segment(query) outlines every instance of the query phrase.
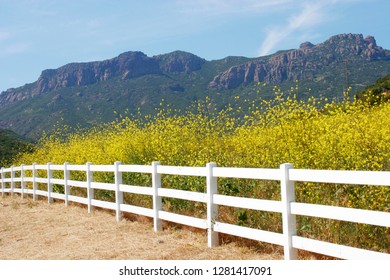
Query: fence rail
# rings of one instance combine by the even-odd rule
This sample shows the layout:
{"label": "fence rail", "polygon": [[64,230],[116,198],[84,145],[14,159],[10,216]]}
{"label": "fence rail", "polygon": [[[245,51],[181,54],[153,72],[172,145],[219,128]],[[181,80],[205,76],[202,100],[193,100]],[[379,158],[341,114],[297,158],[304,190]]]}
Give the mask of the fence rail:
{"label": "fence rail", "polygon": [[[292,164],[282,164],[279,169],[241,168],[227,168],[219,167],[214,163],[209,163],[204,167],[192,167],[164,166],[157,162],[153,162],[151,166],[135,165],[124,165],[118,162],[112,165],[94,165],[90,163],[83,165],[71,165],[67,163],[60,165],[49,163],[45,165],[13,166],[9,168],[1,168],[1,186],[2,196],[6,193],[20,193],[22,197],[26,194],[32,195],[35,201],[39,195],[47,197],[49,204],[55,199],[64,200],[67,206],[70,201],[88,205],[88,212],[92,211],[94,206],[114,210],[118,221],[122,218],[120,213],[125,212],[152,217],[154,222],[154,232],[162,230],[162,220],[178,223],[207,230],[208,234],[208,246],[213,247],[219,244],[218,233],[223,233],[278,245],[283,246],[285,259],[296,259],[298,249],[314,252],[344,259],[390,259],[390,254],[373,251],[336,244],[303,237],[297,235],[296,216],[299,215],[374,225],[385,227],[390,227],[390,212],[375,211],[295,202],[295,181],[347,184],[390,186],[390,171],[339,171],[294,169]],[[218,194],[218,183],[217,179],[221,177],[280,181],[281,195],[281,200],[268,200],[231,196]],[[279,233],[230,224],[218,221],[218,206],[225,206],[281,213],[283,233]],[[207,215],[205,219],[167,212],[162,210],[162,197],[183,199],[207,204]],[[206,189],[205,193],[180,190],[162,187],[161,178],[162,174],[205,177]],[[124,173],[147,173],[152,175],[152,185],[148,187],[123,184],[122,177]],[[147,195],[152,197],[153,204],[152,208],[147,208],[124,203],[123,194],[128,193]],[[96,199],[94,195],[94,189],[111,191],[115,192],[115,202],[109,202]],[[93,177],[93,172],[113,172],[114,182],[94,182]],[[87,197],[81,197],[70,194],[70,186],[86,189]],[[86,181],[70,180],[70,171],[85,172]],[[64,186],[63,193],[53,192],[53,184]],[[38,170],[46,171],[46,178],[38,177]],[[53,178],[53,172],[61,172],[63,178]],[[38,184],[47,186],[44,190],[38,189]],[[26,177],[26,170],[31,176]]]}

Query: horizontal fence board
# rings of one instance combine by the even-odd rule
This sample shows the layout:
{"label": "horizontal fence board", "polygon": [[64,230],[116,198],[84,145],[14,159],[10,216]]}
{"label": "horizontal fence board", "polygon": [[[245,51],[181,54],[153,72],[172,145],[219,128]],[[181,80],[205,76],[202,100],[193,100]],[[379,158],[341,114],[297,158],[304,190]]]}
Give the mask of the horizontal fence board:
{"label": "horizontal fence board", "polygon": [[18,177],[19,178],[15,178],[14,177],[13,182],[18,183],[19,183],[23,180],[22,179]]}
{"label": "horizontal fence board", "polygon": [[56,165],[52,164],[51,166],[50,164],[50,170],[54,170],[63,171],[64,169],[64,165]]}
{"label": "horizontal fence board", "polygon": [[47,170],[47,165],[37,165],[39,164],[35,165],[35,169],[38,170]]}
{"label": "horizontal fence board", "polygon": [[118,171],[121,172],[126,172],[143,173],[152,173],[152,168],[151,166],[139,165],[119,165],[118,167]]}
{"label": "horizontal fence board", "polygon": [[365,185],[369,185],[390,186],[390,171],[355,171],[333,170],[318,170],[296,169],[289,169],[289,179],[293,181],[319,182],[326,183],[349,184]]}
{"label": "horizontal fence board", "polygon": [[3,173],[10,173],[12,170],[10,167],[9,168],[5,168],[3,169]]}
{"label": "horizontal fence board", "polygon": [[292,244],[294,248],[305,250],[339,258],[343,259],[362,260],[370,260],[368,259],[377,260],[390,260],[390,254],[383,253],[377,252],[341,245],[331,243],[297,236],[292,236]]}
{"label": "horizontal fence board", "polygon": [[72,171],[86,171],[86,165],[67,165],[67,170]]}
{"label": "horizontal fence board", "polygon": [[107,190],[111,191],[115,191],[115,184],[111,183],[92,182],[91,183],[91,188],[96,189]]}
{"label": "horizontal fence board", "polygon": [[12,178],[5,178],[3,179],[4,183],[11,183],[13,181]]}
{"label": "horizontal fence board", "polygon": [[149,217],[153,217],[154,212],[153,209],[146,208],[142,207],[125,204],[120,204],[120,211],[136,214],[145,216]]}
{"label": "horizontal fence board", "polygon": [[42,196],[46,196],[47,198],[48,194],[47,191],[40,190],[36,190],[36,194]]}
{"label": "horizontal fence board", "polygon": [[92,198],[91,203],[94,207],[95,206],[108,209],[115,210],[116,208],[116,203],[104,201],[93,199]]}
{"label": "horizontal fence board", "polygon": [[21,166],[14,166],[13,169],[14,172],[18,172],[21,171]]}
{"label": "horizontal fence board", "polygon": [[80,187],[83,188],[87,188],[87,182],[81,181],[72,180],[68,180],[67,183],[70,186]]}
{"label": "horizontal fence board", "polygon": [[153,193],[153,189],[150,187],[145,187],[128,185],[120,184],[119,186],[119,190],[122,192],[126,192],[130,193],[148,195],[152,195]]}
{"label": "horizontal fence board", "polygon": [[24,177],[23,180],[24,178],[24,182],[33,182],[33,177]]}
{"label": "horizontal fence board", "polygon": [[33,189],[26,189],[23,191],[27,194],[33,194],[34,193]]}
{"label": "horizontal fence board", "polygon": [[192,176],[206,176],[208,170],[204,167],[188,167],[170,166],[166,166],[158,165],[157,168],[157,173],[162,174],[173,175]]}
{"label": "horizontal fence board", "polygon": [[300,215],[332,219],[351,222],[368,224],[387,227],[390,227],[390,212],[384,212],[368,210],[348,208],[344,207],[329,206],[323,205],[302,203],[290,202],[291,209],[291,213],[296,215]]}
{"label": "horizontal fence board", "polygon": [[57,179],[51,178],[50,181],[50,183],[54,184],[58,184],[63,185],[65,184],[65,180],[63,179]]}
{"label": "horizontal fence board", "polygon": [[27,166],[23,166],[23,168],[25,171],[28,170],[33,170],[33,166],[31,165],[25,165]]}
{"label": "horizontal fence board", "polygon": [[268,211],[282,213],[282,206],[281,201],[265,200],[250,198],[237,197],[215,194],[213,196],[213,201],[215,204],[227,206],[234,207],[249,209],[263,211]]}
{"label": "horizontal fence board", "polygon": [[249,168],[240,168],[228,167],[230,168],[222,167],[214,167],[213,170],[213,177],[222,177],[233,178],[252,179],[275,180],[280,180],[281,174],[279,169],[271,169]]}
{"label": "horizontal fence board", "polygon": [[278,245],[283,245],[283,234],[274,232],[267,231],[245,227],[224,223],[216,222],[213,229],[217,232],[228,234],[241,237],[248,238],[254,240],[270,243]]}
{"label": "horizontal fence board", "polygon": [[35,178],[35,182],[39,183],[43,183],[46,184],[47,182],[47,178],[43,178],[37,177]]}
{"label": "horizontal fence board", "polygon": [[115,166],[113,165],[90,165],[90,171],[99,172],[114,172],[115,170]]}
{"label": "horizontal fence board", "polygon": [[88,203],[88,199],[86,198],[70,195],[68,196],[68,200],[74,202],[78,203],[85,204],[87,205]]}
{"label": "horizontal fence board", "polygon": [[181,224],[198,228],[205,229],[207,228],[207,221],[204,219],[197,218],[189,216],[162,211],[160,210],[158,213],[158,218],[164,220]]}
{"label": "horizontal fence board", "polygon": [[15,193],[22,193],[22,189],[18,188],[14,188],[13,191]]}
{"label": "horizontal fence board", "polygon": [[201,202],[205,203],[207,199],[207,195],[205,193],[186,191],[174,189],[160,188],[158,190],[158,195],[161,196],[166,197],[175,198],[193,201]]}
{"label": "horizontal fence board", "polygon": [[51,195],[52,198],[60,199],[65,200],[65,195],[63,194],[52,192]]}

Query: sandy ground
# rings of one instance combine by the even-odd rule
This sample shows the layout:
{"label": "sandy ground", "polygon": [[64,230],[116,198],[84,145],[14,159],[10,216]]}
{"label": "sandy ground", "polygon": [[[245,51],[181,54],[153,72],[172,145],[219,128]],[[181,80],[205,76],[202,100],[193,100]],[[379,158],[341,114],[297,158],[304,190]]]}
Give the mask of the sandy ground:
{"label": "sandy ground", "polygon": [[16,195],[12,197],[6,196],[0,199],[0,260],[94,260],[126,259],[131,260],[226,260],[245,259],[249,260],[260,259],[284,259],[280,252],[271,252],[267,253],[245,246],[240,246],[233,242],[213,248],[207,248],[207,237],[205,232],[196,232],[186,229],[180,229],[168,226],[161,232],[155,234],[150,221],[133,221],[126,219],[116,223],[114,213],[96,209],[89,215],[86,208],[75,205],[65,206],[63,202],[48,204],[46,199],[35,202],[30,198],[22,199]]}

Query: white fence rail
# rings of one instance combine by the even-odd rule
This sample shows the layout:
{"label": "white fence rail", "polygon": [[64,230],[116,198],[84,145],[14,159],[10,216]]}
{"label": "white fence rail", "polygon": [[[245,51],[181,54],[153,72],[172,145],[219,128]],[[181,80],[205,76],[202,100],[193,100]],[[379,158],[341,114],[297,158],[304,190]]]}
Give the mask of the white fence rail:
{"label": "white fence rail", "polygon": [[[85,165],[71,165],[67,163],[56,165],[49,163],[45,165],[32,164],[28,166],[22,165],[17,167],[1,168],[1,188],[2,194],[9,193],[32,194],[35,200],[39,196],[46,196],[50,204],[54,199],[64,200],[66,205],[71,201],[88,205],[88,212],[91,212],[94,206],[116,210],[116,220],[120,220],[121,212],[125,212],[152,217],[154,221],[154,231],[162,230],[162,220],[178,223],[207,230],[208,234],[208,246],[213,247],[219,245],[218,232],[284,246],[284,259],[297,259],[297,249],[305,250],[344,259],[390,259],[390,254],[361,249],[297,236],[296,221],[296,215],[308,216],[374,225],[384,227],[390,227],[390,212],[384,212],[311,204],[295,202],[295,181],[348,184],[390,186],[390,171],[339,171],[294,169],[292,164],[282,164],[279,169],[237,168],[229,168],[217,167],[215,163],[209,163],[204,167],[189,167],[163,166],[158,162],[153,162],[151,166],[131,165],[125,165],[117,162],[113,165],[93,165],[89,162]],[[281,193],[281,200],[267,200],[229,196],[218,194],[217,177],[239,178],[280,181]],[[218,221],[218,206],[223,206],[274,212],[282,214],[283,233],[267,231],[229,224]],[[162,197],[178,198],[207,204],[207,218],[205,219],[167,212],[162,210]],[[205,193],[178,190],[163,187],[161,181],[161,174],[205,177],[207,189]],[[152,186],[148,187],[126,185],[122,183],[122,173],[149,173],[152,177]],[[125,204],[123,198],[124,193],[148,195],[152,197],[153,207],[147,208]],[[95,189],[115,191],[115,202],[108,202],[95,199],[94,194]],[[93,172],[112,172],[115,178],[114,183],[93,182]],[[87,198],[70,195],[70,186],[85,188],[87,193]],[[85,172],[86,181],[70,180],[70,171],[78,171]],[[64,185],[64,193],[53,192],[53,184]],[[63,171],[62,179],[53,178],[53,171]],[[38,178],[38,170],[46,170],[46,178]],[[46,190],[38,190],[38,183],[47,185]],[[25,177],[26,171],[30,171],[31,177]],[[30,183],[32,187],[26,188],[26,183]]]}

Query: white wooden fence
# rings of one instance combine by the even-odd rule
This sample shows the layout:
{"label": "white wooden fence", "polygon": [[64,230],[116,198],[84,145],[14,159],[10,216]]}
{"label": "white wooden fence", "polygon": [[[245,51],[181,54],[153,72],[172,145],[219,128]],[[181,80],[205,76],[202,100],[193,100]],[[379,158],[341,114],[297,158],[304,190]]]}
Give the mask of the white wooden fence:
{"label": "white wooden fence", "polygon": [[[284,246],[285,259],[296,259],[298,249],[314,252],[344,259],[390,259],[390,254],[383,253],[310,239],[298,236],[296,228],[296,215],[300,215],[367,224],[385,227],[390,227],[390,213],[375,211],[295,202],[295,181],[367,185],[390,186],[390,171],[339,171],[294,169],[292,164],[287,163],[280,165],[280,169],[236,168],[227,168],[219,167],[214,163],[209,163],[204,167],[188,167],[164,166],[157,162],[153,162],[151,166],[135,165],[125,165],[117,162],[113,165],[94,165],[90,163],[83,165],[71,165],[67,163],[60,165],[51,164],[41,165],[35,164],[27,166],[23,165],[17,167],[1,168],[1,176],[2,194],[11,193],[32,194],[35,200],[39,196],[46,196],[50,204],[54,198],[64,200],[66,205],[71,201],[87,205],[90,213],[94,206],[116,210],[116,220],[120,220],[121,212],[125,212],[152,217],[154,221],[154,231],[162,230],[161,220],[169,221],[207,230],[208,234],[208,247],[218,246],[218,232]],[[218,205],[282,213],[283,233],[272,232],[224,223],[218,221]],[[237,178],[280,181],[281,193],[281,200],[267,200],[229,196],[218,194],[217,177]],[[167,197],[207,203],[207,218],[204,219],[162,211],[162,197]],[[207,192],[203,193],[164,188],[161,183],[161,174],[189,176],[201,176],[206,178]],[[148,173],[152,175],[152,187],[145,187],[122,184],[122,174],[127,172],[140,173]],[[132,193],[152,196],[154,206],[150,209],[123,203],[123,193]],[[111,183],[93,182],[93,172],[114,172],[115,182]],[[108,202],[95,199],[94,194],[95,189],[115,191],[115,202]],[[87,192],[87,198],[70,195],[70,186],[85,188]],[[79,171],[86,172],[86,181],[71,180],[69,171]],[[64,194],[53,192],[53,184],[64,185]],[[52,176],[54,170],[63,172],[63,179],[57,179]],[[38,170],[46,170],[47,178],[40,178],[36,175]],[[47,185],[47,190],[38,190],[38,183]],[[26,182],[32,183],[32,188],[26,188]],[[24,176],[28,169],[32,177]]]}

